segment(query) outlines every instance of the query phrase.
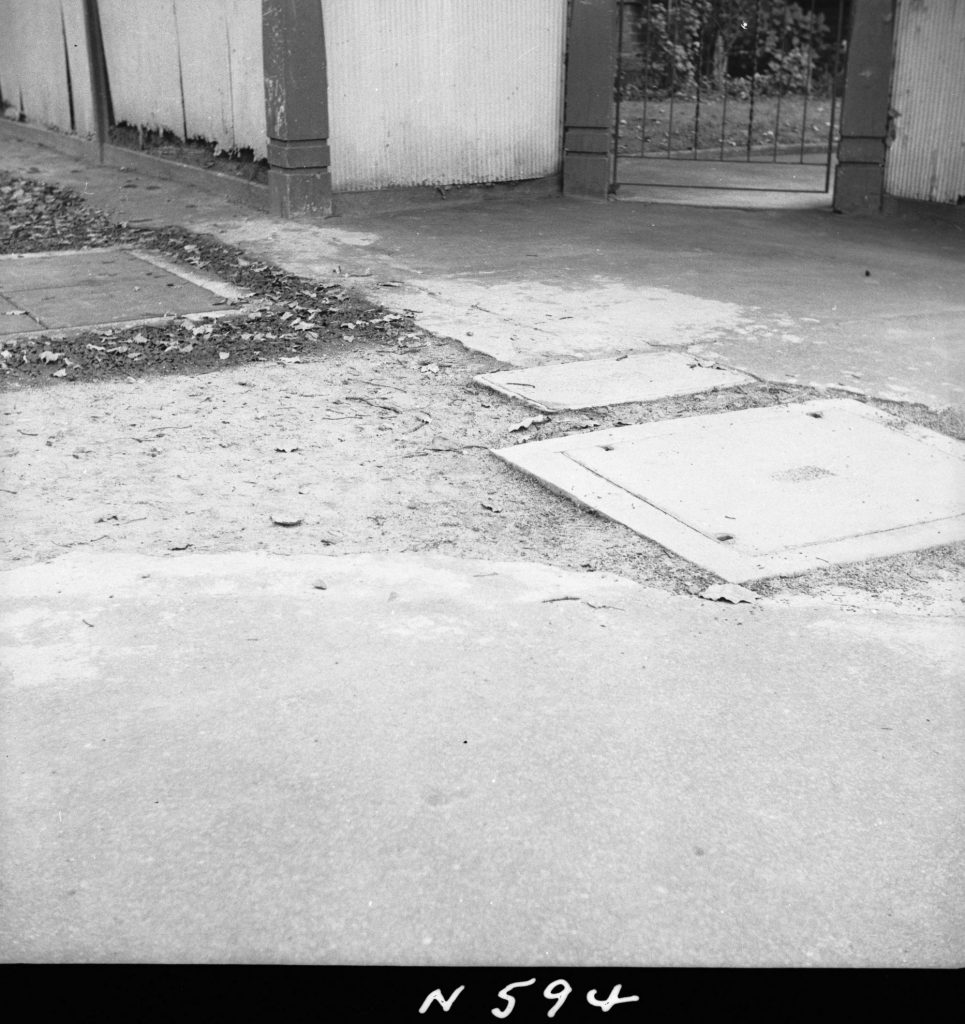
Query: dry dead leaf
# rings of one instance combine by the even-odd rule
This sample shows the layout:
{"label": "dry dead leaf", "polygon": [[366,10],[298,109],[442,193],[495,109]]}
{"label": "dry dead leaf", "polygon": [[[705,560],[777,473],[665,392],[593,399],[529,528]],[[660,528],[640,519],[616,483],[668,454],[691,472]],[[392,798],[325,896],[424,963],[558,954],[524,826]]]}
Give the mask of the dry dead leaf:
{"label": "dry dead leaf", "polygon": [[302,524],[304,518],[291,513],[280,512],[271,514],[271,521],[276,525],[287,527],[293,527]]}
{"label": "dry dead leaf", "polygon": [[743,603],[755,603],[758,599],[758,594],[738,584],[730,583],[726,584],[714,584],[698,595],[702,599],[716,601],[722,601],[734,604]]}
{"label": "dry dead leaf", "polygon": [[528,429],[532,426],[548,422],[549,417],[542,415],[529,417],[512,427],[509,432],[514,432]]}

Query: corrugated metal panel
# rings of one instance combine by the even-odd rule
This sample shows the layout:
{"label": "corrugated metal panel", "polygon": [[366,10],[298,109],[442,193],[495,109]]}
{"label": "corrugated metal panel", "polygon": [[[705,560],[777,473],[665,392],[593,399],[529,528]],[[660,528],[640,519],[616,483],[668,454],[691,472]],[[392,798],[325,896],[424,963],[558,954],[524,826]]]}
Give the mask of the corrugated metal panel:
{"label": "corrugated metal panel", "polygon": [[956,202],[965,192],[965,0],[900,0],[896,28],[896,60],[892,92],[892,106],[896,113],[894,141],[888,152],[885,171],[885,190],[893,196],[941,202]]}
{"label": "corrugated metal panel", "polygon": [[96,127],[90,83],[90,70],[83,5],[83,0],[62,0],[62,8],[64,27],[71,80],[76,132],[80,135],[89,137],[95,135]]}
{"label": "corrugated metal panel", "polygon": [[115,121],[173,132],[177,137],[202,138],[228,149],[249,147],[261,158],[266,151],[261,32],[261,0],[98,0]]}
{"label": "corrugated metal panel", "polygon": [[554,173],[559,169],[566,0],[322,0],[326,35],[333,186],[336,191],[366,190],[390,186],[435,185],[528,179]]}
{"label": "corrugated metal panel", "polygon": [[167,130],[183,138],[184,123],[178,62],[177,28],[173,0],[98,0],[112,103],[116,121],[150,128]]}
{"label": "corrugated metal panel", "polygon": [[188,136],[216,142],[224,149],[253,148],[257,157],[264,157],[266,150],[266,125],[264,101],[261,25],[261,0],[208,0],[202,5],[196,0],[174,0],[184,99],[184,115]]}
{"label": "corrugated metal panel", "polygon": [[5,102],[31,122],[70,131],[70,104],[67,80],[67,65],[64,59],[64,35],[61,0],[2,0],[2,22],[0,26],[0,88]]}

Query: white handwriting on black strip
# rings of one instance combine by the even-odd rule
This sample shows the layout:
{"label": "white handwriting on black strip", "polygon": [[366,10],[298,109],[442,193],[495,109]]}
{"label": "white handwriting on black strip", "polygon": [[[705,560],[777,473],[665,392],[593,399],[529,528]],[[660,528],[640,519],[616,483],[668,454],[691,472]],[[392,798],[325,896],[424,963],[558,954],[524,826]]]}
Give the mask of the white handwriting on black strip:
{"label": "white handwriting on black strip", "polygon": [[[621,996],[622,985],[617,984],[606,999],[598,999],[597,989],[590,989],[586,995],[587,1002],[605,1013],[617,1005],[639,1001],[639,996]],[[573,991],[572,986],[564,979],[557,979],[545,987],[543,997],[555,1003],[547,1012],[547,1018],[553,1018]],[[509,993],[514,989],[531,986],[536,983],[536,978],[510,983],[499,991],[498,996],[506,1005],[502,1008],[494,1008],[490,1011],[495,1018],[505,1019],[511,1015],[516,1005],[516,998]],[[467,986],[463,985],[455,989],[448,998],[443,996],[441,989],[436,989],[427,996],[419,1010],[419,1014],[425,1014],[434,1003],[438,1003],[443,1012],[448,1012]]]}

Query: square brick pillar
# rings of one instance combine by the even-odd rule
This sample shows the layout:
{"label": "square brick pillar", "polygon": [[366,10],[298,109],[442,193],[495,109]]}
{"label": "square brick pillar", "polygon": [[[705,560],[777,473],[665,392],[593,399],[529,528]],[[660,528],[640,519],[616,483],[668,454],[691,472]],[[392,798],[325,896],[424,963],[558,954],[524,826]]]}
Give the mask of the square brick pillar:
{"label": "square brick pillar", "polygon": [[619,5],[613,0],[573,0],[569,24],[565,98],[564,128],[563,190],[566,195],[605,200],[609,194],[612,177],[613,157],[612,147],[614,111],[614,94],[618,45]]}
{"label": "square brick pillar", "polygon": [[884,169],[890,125],[890,102],[895,11],[895,0],[853,0],[851,28],[848,47],[838,160],[835,177],[834,206],[836,213],[872,213],[881,211],[884,188]]}
{"label": "square brick pillar", "polygon": [[322,4],[317,0],[262,0],[264,68],[269,171],[268,177],[270,210],[273,215],[285,218],[304,216],[330,216],[332,210],[325,40],[323,28]]}

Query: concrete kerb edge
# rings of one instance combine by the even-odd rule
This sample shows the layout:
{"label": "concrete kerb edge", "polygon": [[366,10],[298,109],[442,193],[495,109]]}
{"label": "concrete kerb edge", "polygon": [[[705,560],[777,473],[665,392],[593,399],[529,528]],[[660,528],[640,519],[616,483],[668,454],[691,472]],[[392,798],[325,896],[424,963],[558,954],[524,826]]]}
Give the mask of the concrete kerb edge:
{"label": "concrete kerb edge", "polygon": [[247,292],[211,275],[186,268],[175,262],[153,253],[134,248],[114,247],[117,251],[124,251],[158,268],[183,279],[196,286],[212,292],[219,297],[229,301],[239,302],[251,296],[252,292]]}
{"label": "concrete kerb edge", "polygon": [[562,188],[562,176],[558,173],[540,178],[500,182],[455,184],[444,186],[423,185],[394,187],[373,190],[334,192],[332,197],[334,218],[344,215],[363,216],[437,205],[443,201],[456,205],[519,197],[534,198],[560,197]]}
{"label": "concrete kerb edge", "polygon": [[70,327],[42,328],[38,330],[25,331],[3,336],[3,342],[38,337],[46,337],[52,340],[59,340],[93,331],[122,331],[139,327],[163,327],[182,320],[197,322],[235,318],[243,315],[245,310],[231,310],[184,314],[174,314],[156,317],[148,317],[129,320],[81,325]]}

